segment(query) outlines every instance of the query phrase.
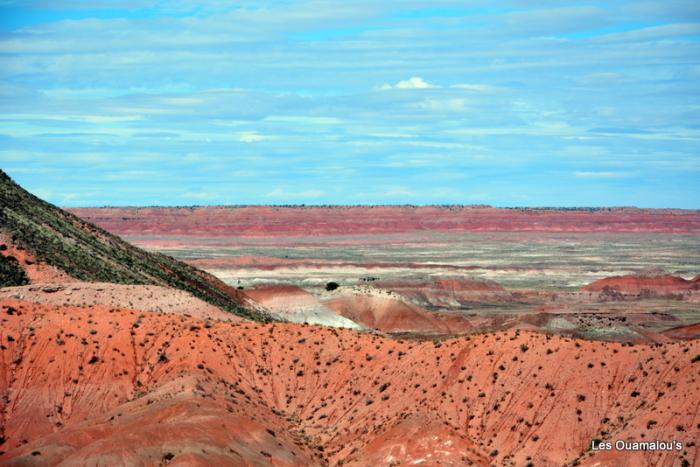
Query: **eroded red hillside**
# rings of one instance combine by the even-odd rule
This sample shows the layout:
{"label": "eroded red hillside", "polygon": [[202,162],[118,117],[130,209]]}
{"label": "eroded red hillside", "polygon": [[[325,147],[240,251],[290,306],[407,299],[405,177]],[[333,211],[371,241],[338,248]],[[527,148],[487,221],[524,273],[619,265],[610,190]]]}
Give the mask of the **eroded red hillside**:
{"label": "eroded red hillside", "polygon": [[324,301],[325,306],[333,310],[340,315],[366,327],[388,333],[414,333],[422,335],[438,334],[440,335],[459,334],[473,329],[467,319],[457,316],[429,312],[421,307],[390,296],[358,293],[349,293]]}
{"label": "eroded red hillside", "polygon": [[[440,342],[397,340],[352,331],[293,324],[230,323],[181,315],[151,313],[99,305],[88,307],[40,305],[14,300],[0,302],[0,421],[2,441],[0,461],[9,465],[72,463],[81,465],[127,463],[190,465],[240,464],[307,465],[378,465],[394,462],[501,464],[559,466],[579,458],[586,465],[598,460],[615,465],[678,465],[684,458],[693,466],[699,462],[696,445],[700,440],[699,375],[700,340],[651,346],[581,341],[524,332],[506,332],[450,339]],[[598,454],[586,453],[592,439],[678,440],[686,444],[682,451]]]}

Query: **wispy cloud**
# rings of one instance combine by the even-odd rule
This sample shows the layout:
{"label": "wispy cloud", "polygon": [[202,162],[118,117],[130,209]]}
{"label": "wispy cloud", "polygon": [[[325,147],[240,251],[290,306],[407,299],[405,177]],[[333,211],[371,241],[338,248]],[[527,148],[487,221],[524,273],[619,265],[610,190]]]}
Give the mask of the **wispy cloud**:
{"label": "wispy cloud", "polygon": [[634,176],[636,172],[624,172],[602,171],[577,171],[573,174],[579,178],[598,178],[602,179],[621,178],[625,178]]}
{"label": "wispy cloud", "polygon": [[269,138],[253,131],[248,131],[246,132],[240,132],[239,137],[240,141],[247,143],[253,143],[263,141]]}
{"label": "wispy cloud", "polygon": [[460,83],[449,86],[454,89],[458,89],[482,93],[489,93],[498,91],[502,89],[495,86],[485,84],[469,83]]}
{"label": "wispy cloud", "polygon": [[284,188],[276,188],[265,195],[265,197],[269,199],[279,200],[300,199],[314,199],[322,197],[325,193],[323,191],[316,189],[308,189],[296,191],[297,190],[288,190]]}

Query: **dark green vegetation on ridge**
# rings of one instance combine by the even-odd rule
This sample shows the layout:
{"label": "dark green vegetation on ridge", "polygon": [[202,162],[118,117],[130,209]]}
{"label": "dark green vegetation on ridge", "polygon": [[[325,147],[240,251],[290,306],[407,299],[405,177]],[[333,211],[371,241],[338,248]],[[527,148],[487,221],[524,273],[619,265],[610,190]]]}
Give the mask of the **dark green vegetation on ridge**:
{"label": "dark green vegetation on ridge", "polygon": [[0,255],[0,287],[15,286],[20,286],[30,283],[25,273],[15,257]]}
{"label": "dark green vegetation on ridge", "polygon": [[[163,254],[147,252],[128,243],[104,230],[36,197],[13,182],[9,176],[0,169],[0,230],[12,239],[13,244],[31,251],[39,260],[64,271],[74,278],[85,281],[167,286],[186,291],[207,302],[238,315],[260,321],[267,320],[265,316],[243,307],[236,290],[211,275]],[[0,286],[26,284],[26,277],[18,264],[13,263],[11,259],[3,258],[0,264]]]}

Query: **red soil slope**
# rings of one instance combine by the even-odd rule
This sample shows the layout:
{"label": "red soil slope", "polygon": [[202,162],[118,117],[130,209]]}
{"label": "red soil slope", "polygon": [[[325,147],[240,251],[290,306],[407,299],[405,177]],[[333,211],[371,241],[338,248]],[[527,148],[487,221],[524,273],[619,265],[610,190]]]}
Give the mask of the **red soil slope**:
{"label": "red soil slope", "polygon": [[[700,439],[700,362],[692,362],[700,352],[700,341],[636,347],[511,332],[451,339],[439,343],[394,340],[356,332],[304,325],[208,322],[191,317],[147,313],[107,307],[60,307],[5,300],[0,306],[0,460],[7,465],[92,464],[261,465],[380,465],[392,462],[462,465],[467,463],[556,466],[581,458],[581,463],[627,466],[697,464]],[[686,446],[680,451],[597,454],[586,453],[592,439],[679,440]]]}
{"label": "red soil slope", "polygon": [[121,235],[173,235],[215,237],[222,236],[292,236],[394,233],[420,231],[533,231],[565,232],[645,232],[700,233],[700,212],[671,209],[656,210],[631,208],[621,208],[593,210],[521,209],[505,209],[482,206],[413,207],[409,206],[301,207],[250,206],[244,207],[142,208],[76,208],[69,211],[113,233]]}
{"label": "red soil slope", "polygon": [[700,290],[700,277],[696,277],[691,280],[687,280],[681,277],[667,275],[653,276],[628,275],[601,279],[583,287],[582,290],[592,292],[602,292],[610,294],[615,293],[632,296],[662,296],[687,293],[688,292]]}

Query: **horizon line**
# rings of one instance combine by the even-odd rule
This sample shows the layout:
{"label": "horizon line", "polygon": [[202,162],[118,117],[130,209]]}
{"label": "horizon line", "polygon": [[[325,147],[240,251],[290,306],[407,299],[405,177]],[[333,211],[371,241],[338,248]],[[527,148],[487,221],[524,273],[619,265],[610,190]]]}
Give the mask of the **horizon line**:
{"label": "horizon line", "polygon": [[200,204],[168,205],[164,204],[142,205],[109,205],[57,206],[66,210],[77,209],[185,209],[208,208],[236,208],[267,207],[292,209],[309,208],[356,208],[365,207],[369,208],[382,207],[424,208],[429,207],[446,208],[493,209],[516,210],[559,210],[582,211],[604,211],[629,209],[657,211],[668,210],[698,212],[700,208],[662,207],[642,207],[630,205],[592,206],[499,206],[487,204],[434,203],[417,204],[413,203],[383,203],[371,204],[367,203],[349,204],[323,203],[296,203],[274,204],[242,203],[238,204]]}

